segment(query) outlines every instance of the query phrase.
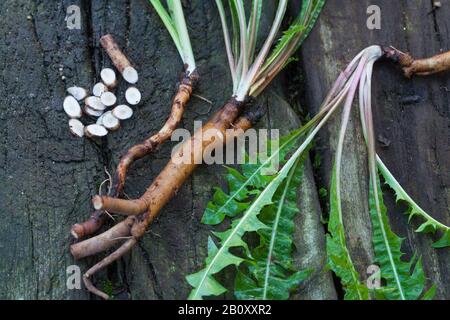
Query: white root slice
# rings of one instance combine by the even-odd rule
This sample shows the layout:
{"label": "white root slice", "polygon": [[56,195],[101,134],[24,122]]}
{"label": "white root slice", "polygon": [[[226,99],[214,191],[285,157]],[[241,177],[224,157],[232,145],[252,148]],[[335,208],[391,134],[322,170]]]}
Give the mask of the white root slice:
{"label": "white root slice", "polygon": [[109,68],[105,68],[101,71],[100,75],[103,82],[108,88],[114,88],[117,84],[116,74],[115,73],[113,69]]}
{"label": "white root slice", "polygon": [[99,125],[103,125],[103,118],[106,113],[111,112],[109,111],[105,113],[104,112],[101,116],[100,115],[96,121],[96,124]]}
{"label": "white root slice", "polygon": [[133,111],[129,106],[125,105],[119,105],[113,109],[112,112],[113,116],[120,120],[125,120],[131,118],[132,114],[133,116]]}
{"label": "white root slice", "polygon": [[85,105],[83,109],[84,113],[90,116],[95,117],[100,117],[104,112],[105,111],[101,111],[95,110],[91,108],[87,105]]}
{"label": "white root slice", "polygon": [[109,90],[108,89],[106,85],[101,82],[95,84],[93,88],[93,95],[99,97],[105,92]]}
{"label": "white root slice", "polygon": [[102,103],[101,98],[95,96],[91,96],[85,99],[85,105],[94,110],[100,111],[104,111],[107,107],[106,105]]}
{"label": "white root slice", "polygon": [[73,96],[67,96],[64,101],[63,104],[63,108],[67,115],[71,118],[80,118],[82,115],[80,104],[78,102]]}
{"label": "white root slice", "polygon": [[116,118],[111,111],[107,111],[102,117],[102,125],[109,130],[113,130],[112,131],[119,129],[120,125],[120,123],[119,119]]}
{"label": "white root slice", "polygon": [[137,105],[141,100],[141,94],[139,90],[135,87],[131,87],[127,89],[125,93],[125,97],[127,102],[132,105]]}
{"label": "white root slice", "polygon": [[81,87],[73,86],[74,87],[69,87],[67,90],[67,92],[71,95],[77,100],[82,100],[88,95],[88,91],[85,89]]}
{"label": "white root slice", "polygon": [[77,119],[70,119],[69,122],[69,128],[72,134],[78,137],[83,137],[84,135],[84,126],[82,122]]}
{"label": "white root slice", "polygon": [[138,75],[137,71],[134,67],[130,66],[126,66],[128,67],[125,67],[122,73],[123,78],[128,82],[128,83],[133,84],[137,83],[138,79]]}
{"label": "white root slice", "polygon": [[85,127],[85,132],[86,136],[91,137],[102,137],[106,136],[108,132],[106,128],[100,125],[94,124],[92,124]]}
{"label": "white root slice", "polygon": [[110,92],[105,92],[101,95],[100,99],[102,103],[103,104],[108,107],[113,106],[117,101],[117,99],[114,93]]}

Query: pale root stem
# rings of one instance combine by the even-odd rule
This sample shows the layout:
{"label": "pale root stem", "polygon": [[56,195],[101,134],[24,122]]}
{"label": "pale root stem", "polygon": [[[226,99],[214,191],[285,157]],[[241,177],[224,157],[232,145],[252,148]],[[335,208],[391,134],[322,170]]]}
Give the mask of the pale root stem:
{"label": "pale root stem", "polygon": [[128,82],[132,84],[136,83],[138,80],[138,74],[137,72],[129,60],[122,51],[110,33],[101,37],[100,42],[103,48],[104,48],[114,65],[122,75],[124,79]]}
{"label": "pale root stem", "polygon": [[108,256],[89,269],[83,276],[83,280],[86,287],[90,292],[99,296],[104,299],[109,299],[108,295],[95,287],[92,283],[90,279],[94,274],[101,270],[120,258],[128,252],[136,244],[137,240],[132,237],[123,243],[118,249]]}

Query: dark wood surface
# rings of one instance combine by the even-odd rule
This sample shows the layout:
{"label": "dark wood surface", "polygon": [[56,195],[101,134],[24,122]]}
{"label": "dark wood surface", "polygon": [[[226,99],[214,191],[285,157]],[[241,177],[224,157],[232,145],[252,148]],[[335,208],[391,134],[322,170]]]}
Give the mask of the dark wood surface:
{"label": "dark wood surface", "polygon": [[[157,130],[168,116],[171,100],[182,65],[172,42],[157,16],[146,0],[110,1],[7,1],[0,2],[0,72],[0,216],[0,298],[49,299],[84,299],[93,298],[83,290],[66,290],[67,266],[78,264],[83,272],[101,257],[95,257],[75,262],[67,250],[71,241],[68,230],[73,223],[85,219],[92,209],[90,199],[106,176],[103,168],[112,171],[125,150]],[[449,48],[448,24],[450,8],[448,4],[432,14],[430,1],[372,1],[382,8],[382,30],[368,32],[365,25],[367,1],[345,1],[329,0],[317,26],[299,54],[300,61],[280,76],[258,102],[268,105],[268,114],[258,126],[287,129],[299,126],[298,110],[314,113],[340,69],[361,49],[372,43],[391,44],[423,57]],[[392,141],[387,149],[379,149],[380,154],[406,189],[430,213],[449,223],[449,119],[448,74],[425,79],[405,80],[394,66],[387,63],[378,63],[375,71],[374,102],[377,133]],[[222,167],[218,166],[201,166],[161,213],[146,235],[127,257],[96,277],[95,281],[100,288],[113,287],[117,297],[139,299],[184,299],[191,290],[184,277],[202,266],[206,252],[206,239],[210,228],[199,223],[214,186],[221,184]],[[67,127],[67,117],[61,108],[66,88],[74,84],[90,87],[99,80],[100,69],[110,65],[109,59],[99,47],[99,37],[111,32],[138,68],[140,78],[138,86],[144,96],[131,120],[124,122],[120,130],[97,142],[71,137]],[[203,100],[193,97],[186,111],[182,126],[192,130],[194,120],[205,120],[228,99],[231,86],[217,11],[212,1],[186,1],[185,10],[201,79],[196,93],[212,101],[212,107]],[[309,164],[299,194],[300,214],[297,219],[296,244],[296,260],[299,266],[322,270],[325,262],[324,230],[319,220],[322,211],[316,190],[327,184],[338,122],[325,129],[317,149],[322,159],[322,166],[314,172]],[[372,262],[369,219],[366,206],[367,190],[365,153],[355,113],[346,147],[344,175],[345,217],[352,254],[361,272]],[[398,207],[390,215],[395,231],[408,238],[405,250],[413,249],[422,255],[427,275],[438,284],[438,298],[450,297],[448,268],[450,255],[446,250],[430,250],[431,237],[415,234]],[[168,160],[173,143],[167,143],[154,154],[134,165],[127,180],[125,194],[132,198],[139,196]],[[295,299],[335,299],[338,292],[329,273],[320,271],[294,294]],[[66,7],[73,4],[79,5],[82,13],[81,30],[68,30],[64,20]],[[410,95],[420,95],[420,101],[413,105],[402,105],[401,100]],[[290,74],[303,74],[303,81],[292,83]],[[301,99],[292,98],[292,85],[300,94]],[[117,90],[121,95],[127,86],[122,81]],[[270,20],[268,16],[261,25],[267,30]],[[391,196],[388,203],[394,209]]]}

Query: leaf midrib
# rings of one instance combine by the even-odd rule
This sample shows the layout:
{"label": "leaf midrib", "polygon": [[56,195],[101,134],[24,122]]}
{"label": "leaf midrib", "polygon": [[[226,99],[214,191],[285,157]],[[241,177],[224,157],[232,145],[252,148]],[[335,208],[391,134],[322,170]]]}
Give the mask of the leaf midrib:
{"label": "leaf midrib", "polygon": [[256,174],[260,172],[262,168],[270,162],[273,158],[293,140],[303,133],[304,132],[300,129],[298,133],[294,135],[288,140],[279,148],[264,162],[254,171],[251,176],[247,178],[247,179],[233,194],[229,196],[225,203],[217,210],[218,213],[223,212],[224,212],[223,209],[234,199],[235,199],[238,194],[250,183],[251,179],[256,176]]}
{"label": "leaf midrib", "polygon": [[[247,220],[251,215],[250,214],[258,204],[258,199],[264,199],[264,195],[270,191],[271,192],[275,193],[271,188],[278,188],[279,184],[285,179],[287,175],[287,171],[291,169],[294,163],[304,150],[307,141],[305,141],[295,152],[278,173],[274,179],[264,188],[257,198],[247,210],[239,222],[234,228],[228,237],[221,245],[220,249],[216,253],[214,257],[209,264],[204,273],[198,286],[194,290],[194,296],[196,296],[203,284],[217,258],[227,246],[228,242],[232,239],[239,229],[243,222]],[[302,133],[304,130],[298,130],[300,131],[289,140],[290,141],[296,136]],[[278,180],[282,180],[279,183]],[[308,144],[311,142],[309,140]]]}
{"label": "leaf midrib", "polygon": [[394,278],[402,300],[405,300],[405,298],[401,282],[397,271],[397,267],[393,258],[393,257],[386,231],[384,227],[383,216],[382,218],[378,194],[378,185],[375,176],[372,180],[373,195],[375,200],[375,204],[377,215],[380,225],[380,227],[388,256],[394,274]]}
{"label": "leaf midrib", "polygon": [[277,209],[277,212],[273,227],[271,237],[267,258],[264,284],[263,291],[263,295],[262,299],[265,300],[267,299],[267,292],[270,273],[270,268],[272,255],[276,237],[278,232],[278,226],[281,213],[286,197],[288,191],[293,177],[296,169],[300,162],[301,158],[299,158],[296,163],[293,167],[286,181],[285,187]]}
{"label": "leaf midrib", "polygon": [[[194,296],[197,296],[197,294],[200,288],[209,274],[209,272],[217,259],[221,254],[224,249],[228,248],[227,245],[237,232],[244,221],[246,221],[251,215],[249,214],[255,205],[255,201],[249,208],[247,211],[248,213],[243,216],[227,238],[225,242],[221,243],[221,247],[219,249],[216,253],[214,257],[209,264],[204,273],[198,286],[195,290],[194,292]],[[268,188],[266,188],[261,192],[260,196],[264,194]]]}

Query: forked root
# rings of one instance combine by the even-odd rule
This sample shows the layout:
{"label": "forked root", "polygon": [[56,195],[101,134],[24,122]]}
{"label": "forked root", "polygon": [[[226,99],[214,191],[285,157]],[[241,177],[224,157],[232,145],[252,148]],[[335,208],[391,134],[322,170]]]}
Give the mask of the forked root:
{"label": "forked root", "polygon": [[405,76],[409,78],[414,75],[418,75],[422,76],[429,75],[450,70],[450,51],[445,52],[428,58],[420,59],[414,59],[410,54],[402,52],[394,47],[385,47],[383,49],[386,57],[392,60],[400,65],[403,69]]}
{"label": "forked root", "polygon": [[137,240],[133,237],[123,243],[118,249],[108,256],[89,269],[83,276],[83,280],[86,287],[90,292],[99,296],[104,299],[109,299],[108,295],[95,287],[90,280],[91,276],[120,258],[128,252],[136,244]]}
{"label": "forked root", "polygon": [[115,245],[121,242],[124,239],[122,238],[131,236],[131,229],[133,224],[135,220],[135,217],[128,217],[128,218],[117,224],[103,233],[97,236],[78,243],[74,244],[70,246],[70,250],[75,259],[79,259],[102,252]]}
{"label": "forked root", "polygon": [[[145,232],[146,227],[139,226],[137,222],[146,220],[149,224],[159,211],[171,197],[182,183],[180,181],[179,186],[175,185],[169,185],[161,183],[166,175],[162,173],[155,180],[143,197],[148,197],[148,207],[155,213],[151,214],[147,212],[143,215],[135,217],[131,216],[105,232],[97,236],[72,245],[71,252],[76,259],[80,259],[106,250],[112,247],[119,242],[121,238],[132,235],[138,238]],[[224,130],[225,136],[224,141],[228,141],[232,138],[237,136],[242,132],[253,126],[263,115],[265,111],[260,108],[258,110],[246,112],[234,122],[232,126],[233,130],[232,137],[227,136]],[[129,214],[130,210],[127,207],[132,200],[126,200],[97,196],[93,199],[95,207],[102,208],[101,213],[104,208],[103,206],[106,202],[110,207],[106,210],[116,209],[110,204],[115,203],[123,202],[124,205],[118,213]],[[184,170],[188,170],[181,178],[187,177],[192,170],[196,167],[194,163]],[[170,170],[166,168],[166,172],[170,172]]]}
{"label": "forked root", "polygon": [[[121,159],[113,178],[112,185],[109,196],[115,198],[119,196],[123,189],[128,169],[135,161],[144,157],[152,152],[172,135],[172,133],[178,126],[181,120],[187,103],[190,99],[193,90],[198,80],[198,75],[195,71],[190,74],[184,73],[172,103],[171,113],[166,122],[159,132],[139,144],[135,145],[129,149]],[[93,234],[105,223],[107,216],[103,210],[96,210],[91,215],[89,219],[81,223],[76,224],[72,226],[71,233],[75,239],[80,239]]]}

